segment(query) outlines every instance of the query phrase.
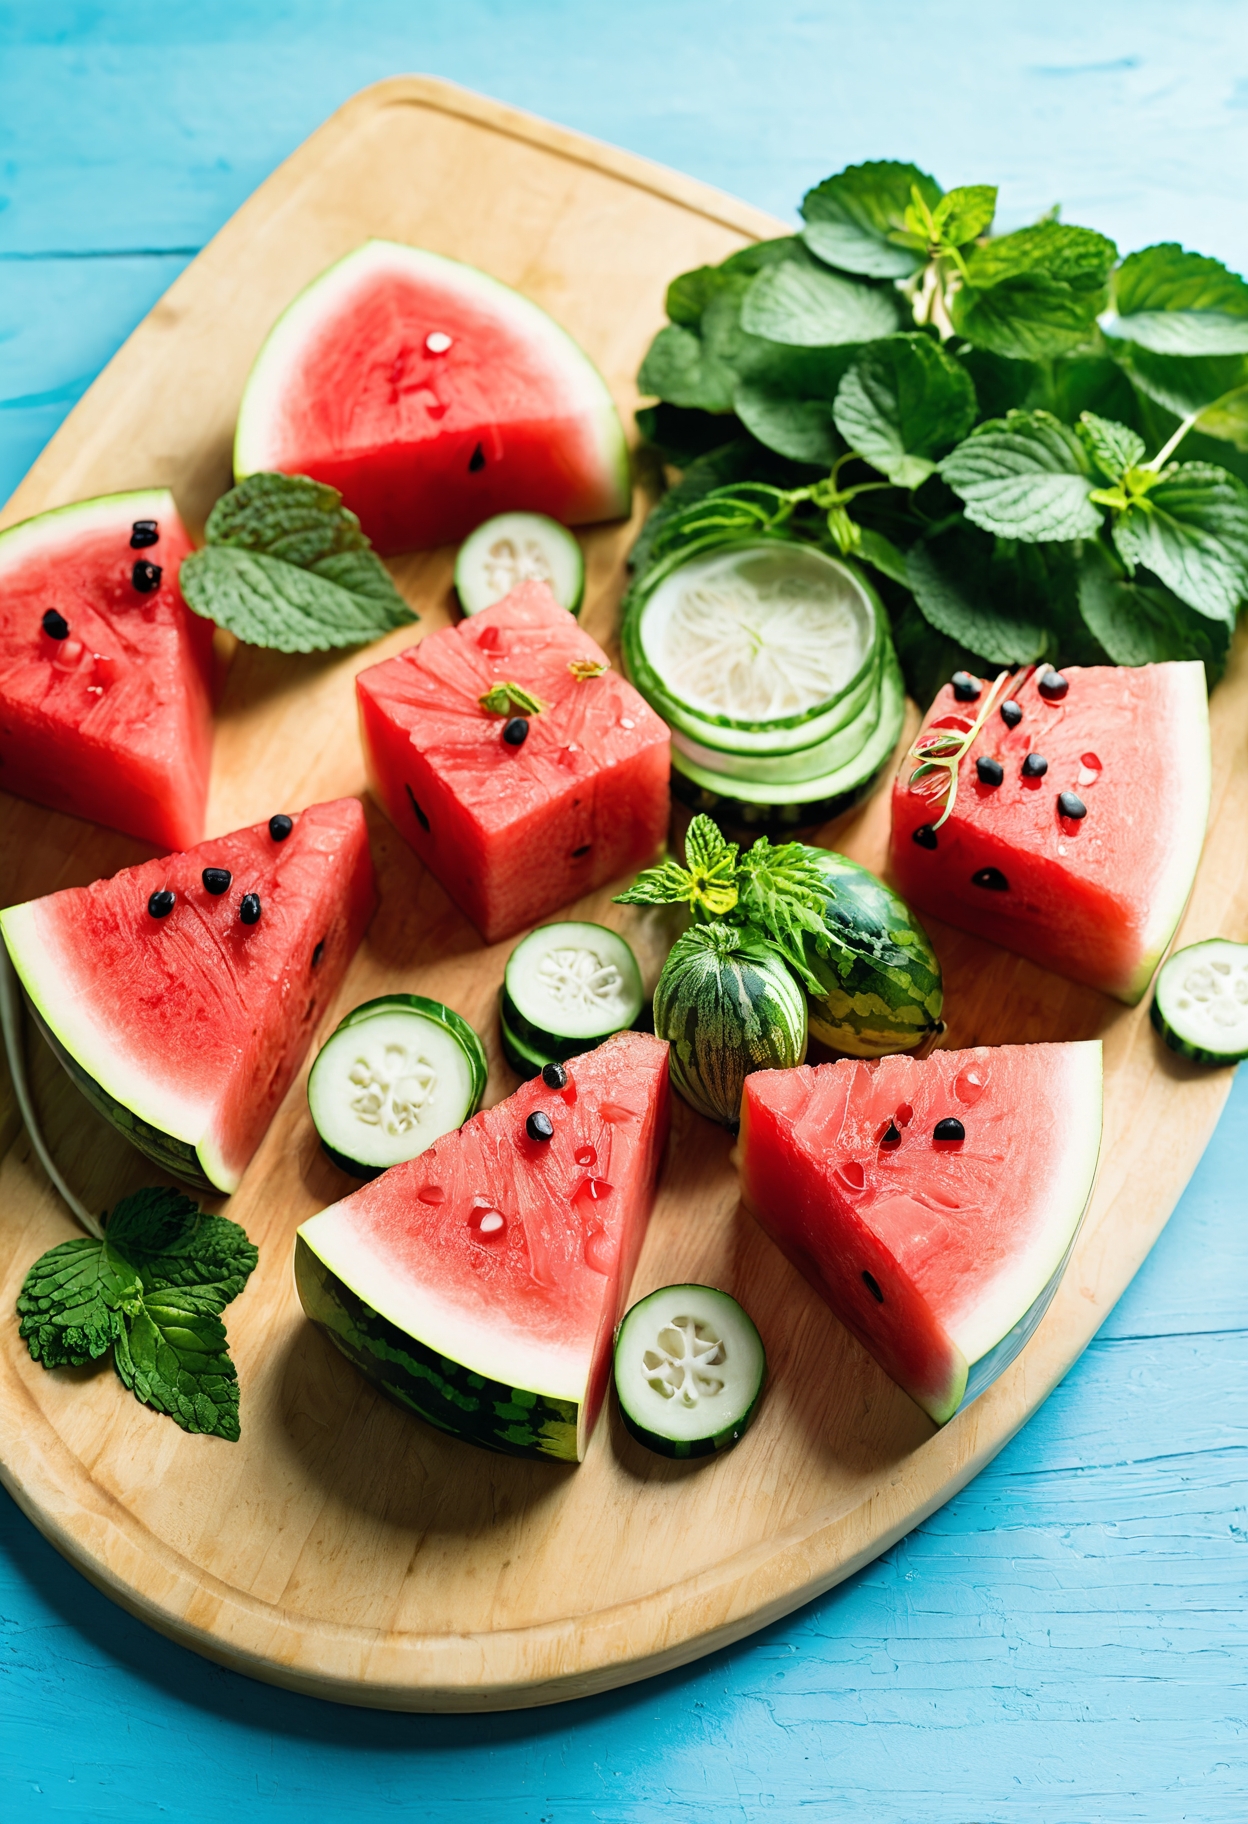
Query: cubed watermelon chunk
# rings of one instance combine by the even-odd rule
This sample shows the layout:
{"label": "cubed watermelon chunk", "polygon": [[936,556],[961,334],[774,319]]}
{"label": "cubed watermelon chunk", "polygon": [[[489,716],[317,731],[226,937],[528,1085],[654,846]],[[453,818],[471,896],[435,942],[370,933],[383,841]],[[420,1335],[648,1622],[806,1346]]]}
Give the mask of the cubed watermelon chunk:
{"label": "cubed watermelon chunk", "polygon": [[[1000,694],[1022,714],[1005,720],[995,705],[962,763],[953,815],[934,832],[944,801],[944,772],[910,785],[916,762],[904,760],[894,787],[890,871],[905,898],[926,912],[1131,1004],[1141,997],[1172,938],[1190,893],[1206,830],[1212,776],[1204,666],[1192,661],[1127,667],[1069,667],[1052,684],[1044,667],[1018,678]],[[979,702],[958,700],[950,684],[936,696],[923,728],[971,729]],[[979,776],[980,759],[1000,762],[1001,783]]]}
{"label": "cubed watermelon chunk", "polygon": [[[393,822],[490,944],[516,932],[580,896],[650,861],[666,836],[669,813],[670,732],[543,583],[529,582],[472,619],[430,634],[418,645],[361,673],[357,679],[362,738],[372,789]],[[484,710],[479,699],[502,681],[518,683],[544,705],[518,746],[502,739],[507,718]]]}
{"label": "cubed watermelon chunk", "polygon": [[1100,1041],[936,1052],[922,1061],[903,1056],[755,1073],[744,1079],[739,1163],[745,1201],[767,1233],[888,1374],[940,1424],[988,1385],[1017,1355],[1039,1322],[1058,1284],[1093,1188],[1102,1129],[1102,1063]]}
{"label": "cubed watermelon chunk", "polygon": [[0,930],[40,1025],[68,1072],[94,1105],[152,1160],[201,1189],[232,1193],[302,1062],[310,1038],[355,952],[374,904],[373,876],[362,806],[345,798],[210,840],[191,850],[135,866],[85,888],[70,889],[0,911]]}
{"label": "cubed watermelon chunk", "polygon": [[212,625],[187,609],[178,586],[179,563],[193,547],[168,490],[144,490],[93,499],[40,514],[0,533],[0,785],[17,795],[164,847],[185,848],[203,834],[212,738],[211,699]]}
{"label": "cubed watermelon chunk", "polygon": [[613,1342],[651,1209],[669,1123],[668,1046],[648,1035],[628,1032],[567,1063],[565,1087],[552,1089],[540,1076],[403,1165],[302,1224],[296,1242],[296,1282],[307,1313],[382,1392],[445,1432],[486,1448],[520,1456],[576,1462],[583,1458],[605,1392]]}

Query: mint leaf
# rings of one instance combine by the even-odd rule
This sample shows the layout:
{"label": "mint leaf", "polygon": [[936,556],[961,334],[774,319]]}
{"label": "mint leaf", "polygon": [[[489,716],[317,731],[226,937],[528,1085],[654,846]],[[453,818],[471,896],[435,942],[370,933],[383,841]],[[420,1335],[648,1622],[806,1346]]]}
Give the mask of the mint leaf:
{"label": "mint leaf", "polygon": [[1125,578],[1099,540],[1085,543],[1079,556],[1078,595],[1081,616],[1112,664],[1134,666],[1176,660],[1203,660],[1211,682],[1216,681],[1224,667],[1230,639],[1230,624],[1200,615],[1159,582]]}
{"label": "mint leaf", "polygon": [[823,917],[827,891],[826,877],[812,852],[796,841],[773,848],[768,838],[759,836],[738,864],[741,914],[771,942],[811,992],[819,993],[819,981],[810,968],[803,942],[803,934],[809,934],[824,953],[832,947],[841,948]]}
{"label": "mint leaf", "polygon": [[716,413],[731,411],[733,372],[707,354],[700,335],[692,328],[670,325],[657,333],[643,361],[637,381],[639,391],[644,395],[653,395],[673,405]]}
{"label": "mint leaf", "polygon": [[1182,356],[1216,356],[1248,353],[1248,283],[1214,259],[1187,251],[1176,243],[1161,243],[1128,255],[1115,275],[1113,287],[1113,312],[1104,322],[1105,333],[1159,354]]}
{"label": "mint leaf", "polygon": [[858,527],[858,538],[853,555],[869,564],[883,575],[908,588],[909,580],[905,553],[884,535],[871,528]]}
{"label": "mint leaf", "polygon": [[135,1268],[108,1243],[84,1237],[58,1245],[41,1256],[27,1273],[17,1300],[21,1336],[33,1358],[47,1368],[70,1365],[77,1366],[106,1354],[120,1328],[122,1309],[137,1298],[141,1289]]}
{"label": "mint leaf", "polygon": [[954,329],[969,341],[996,354],[1020,360],[1047,360],[1066,352],[1087,339],[1106,300],[1106,280],[1117,251],[1112,242],[1094,231],[1047,221],[975,247],[967,261],[967,282],[953,296],[950,313]]}
{"label": "mint leaf", "polygon": [[134,1313],[125,1321],[114,1343],[114,1361],[119,1377],[141,1402],[169,1416],[186,1432],[216,1435],[235,1442],[240,1436],[237,1372],[228,1353],[225,1328],[217,1314],[203,1311],[185,1290],[170,1288],[143,1294]]}
{"label": "mint leaf", "polygon": [[979,654],[993,664],[1014,666],[1031,663],[1043,656],[1051,643],[1050,626],[1041,619],[1009,562],[994,561],[987,543],[968,531],[957,531],[911,548],[907,558],[908,583],[923,615],[933,628],[968,652]]}
{"label": "mint leaf", "polygon": [[712,819],[704,815],[698,815],[692,819],[685,837],[686,865],[693,873],[710,873],[726,871],[729,879],[735,866],[737,855],[737,845],[729,842]]}
{"label": "mint leaf", "polygon": [[980,426],[939,465],[942,478],[965,503],[967,518],[988,532],[1032,542],[1093,537],[1101,527],[1101,514],[1088,498],[1094,487],[1087,456],[1077,436],[1049,412],[1014,410],[1003,420],[991,420]]}
{"label": "mint leaf", "polygon": [[240,1225],[228,1219],[203,1212],[183,1193],[162,1187],[149,1187],[120,1202],[107,1220],[106,1237],[108,1245],[121,1251],[139,1274],[146,1293],[166,1287],[194,1293],[202,1308],[219,1311],[241,1293],[258,1260],[258,1252]]}
{"label": "mint leaf", "polygon": [[914,333],[885,337],[869,345],[848,370],[837,393],[834,411],[836,426],[850,447],[896,484],[913,490],[935,471],[934,453],[965,437],[974,422],[977,407],[973,385],[965,369],[928,336]]}
{"label": "mint leaf", "polygon": [[715,293],[724,283],[723,267],[703,266],[680,275],[669,284],[665,300],[666,312],[672,324],[696,328],[706,307]]}
{"label": "mint leaf", "polygon": [[1114,519],[1113,539],[1128,566],[1144,565],[1185,602],[1208,618],[1233,624],[1240,602],[1248,593],[1248,488],[1230,473],[1211,464],[1191,462],[1166,468],[1157,484]]}
{"label": "mint leaf", "polygon": [[180,571],[181,590],[191,608],[251,644],[290,653],[318,651],[363,644],[415,619],[336,489],[300,476],[259,473],[246,479],[215,503],[206,525],[206,547],[183,560]]}
{"label": "mint leaf", "polygon": [[960,247],[974,240],[988,229],[995,214],[998,192],[996,185],[958,186],[945,194],[933,212],[934,226],[942,241],[949,245]]}
{"label": "mint leaf", "polygon": [[1096,467],[1107,482],[1120,483],[1126,472],[1142,462],[1146,452],[1144,441],[1129,427],[1102,418],[1090,411],[1083,411],[1076,432]]}
{"label": "mint leaf", "polygon": [[815,255],[838,269],[877,279],[909,278],[925,264],[927,255],[924,239],[905,228],[905,218],[915,188],[932,211],[940,204],[942,193],[936,181],[912,164],[895,161],[870,161],[850,166],[811,189],[803,199],[800,211],[804,221],[803,240]]}
{"label": "mint leaf", "polygon": [[868,341],[892,333],[898,326],[898,308],[890,294],[813,267],[789,261],[769,267],[751,281],[741,307],[741,327],[750,335],[797,347],[823,347]]}

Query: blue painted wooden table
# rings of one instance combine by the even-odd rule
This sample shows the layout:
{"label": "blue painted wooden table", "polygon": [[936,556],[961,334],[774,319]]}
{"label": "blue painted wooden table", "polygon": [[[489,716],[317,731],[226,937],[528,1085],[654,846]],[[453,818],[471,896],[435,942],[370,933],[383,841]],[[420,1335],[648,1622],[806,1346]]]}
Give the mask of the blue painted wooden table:
{"label": "blue painted wooden table", "polygon": [[[636,1689],[543,1712],[476,1718],[397,1717],[337,1708],[265,1688],[192,1658],[118,1611],[71,1571],[0,1496],[0,1787],[6,1819],[95,1820],[364,1817],[632,1824],[860,1816],[873,1824],[1224,1824],[1248,1816],[1248,1455],[1244,1422],[1248,1387],[1248,1077],[1242,1079],[1182,1205],[1146,1266],[1081,1362],[1025,1432],[954,1502],[849,1585],[738,1648]],[[22,0],[0,7],[0,497],[7,493],[90,379],[191,255],[285,154],[358,86],[401,69],[441,74],[669,163],[788,217],[807,184],[858,157],[910,156],[949,183],[999,180],[1002,224],[1018,225],[1060,198],[1067,217],[1110,232],[1124,249],[1171,237],[1248,269],[1248,33],[1242,1],[1052,0],[1023,12],[977,0],[768,0],[406,0]]]}

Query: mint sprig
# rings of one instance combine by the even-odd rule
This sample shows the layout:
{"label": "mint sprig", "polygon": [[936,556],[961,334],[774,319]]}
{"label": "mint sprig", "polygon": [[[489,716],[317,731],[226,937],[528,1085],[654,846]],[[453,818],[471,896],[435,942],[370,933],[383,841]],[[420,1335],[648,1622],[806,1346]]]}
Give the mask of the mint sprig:
{"label": "mint sprig", "polygon": [[46,1252],[27,1273],[16,1303],[21,1335],[33,1359],[47,1368],[78,1366],[111,1353],[118,1376],[140,1401],[170,1416],[186,1431],[239,1439],[238,1375],[228,1352],[221,1312],[243,1290],[259,1256],[238,1223],[204,1213],[185,1194],[162,1187],[148,1187],[121,1201],[105,1222],[104,1239],[73,1239]]}
{"label": "mint sprig", "polygon": [[183,560],[178,580],[189,607],[248,643],[293,654],[361,645],[416,619],[337,490],[305,477],[262,472],[249,477],[215,503],[205,528],[206,546]]}

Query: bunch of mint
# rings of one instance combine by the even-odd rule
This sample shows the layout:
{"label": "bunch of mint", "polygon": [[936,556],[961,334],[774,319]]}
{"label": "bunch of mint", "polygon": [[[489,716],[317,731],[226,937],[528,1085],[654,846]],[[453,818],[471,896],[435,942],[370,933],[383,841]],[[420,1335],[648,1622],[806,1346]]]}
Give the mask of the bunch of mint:
{"label": "bunch of mint", "polygon": [[639,390],[659,401],[638,414],[642,432],[678,477],[653,511],[633,553],[637,587],[660,565],[719,540],[772,534],[807,539],[873,570],[912,694],[925,704],[954,668],[982,673],[1033,662],[1130,664],[1199,658],[1213,683],[1222,671],[1248,575],[1248,284],[1217,261],[1166,242],[1123,258],[1104,235],[1055,218],[994,237],[995,187],[965,186],[946,193],[913,164],[878,161],[846,168],[805,195],[800,233],[756,245],[673,280],[667,295],[668,325],[657,334],[639,371]]}
{"label": "bunch of mint", "polygon": [[153,1186],[122,1200],[105,1220],[104,1239],[78,1238],[48,1250],[28,1272],[17,1301],[20,1331],[32,1357],[46,1368],[82,1365],[111,1352],[117,1375],[141,1402],[173,1418],[186,1431],[239,1440],[238,1374],[229,1355],[221,1311],[242,1292],[259,1256],[238,1223],[202,1212],[185,1194]]}

